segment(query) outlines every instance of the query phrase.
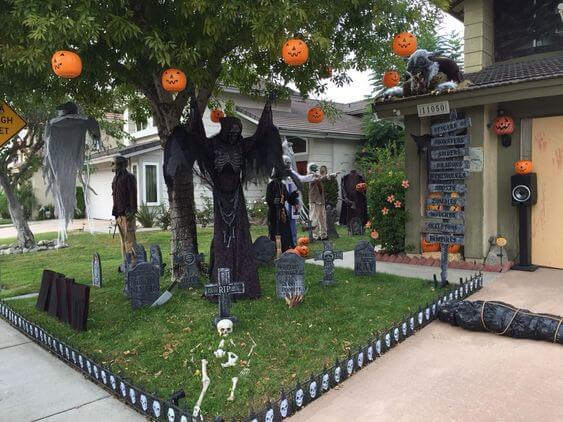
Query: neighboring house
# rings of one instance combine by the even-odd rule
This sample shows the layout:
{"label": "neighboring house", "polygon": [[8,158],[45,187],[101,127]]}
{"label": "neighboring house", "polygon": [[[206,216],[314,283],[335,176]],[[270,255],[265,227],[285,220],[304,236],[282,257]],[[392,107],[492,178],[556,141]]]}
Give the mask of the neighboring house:
{"label": "neighboring house", "polygon": [[[464,252],[466,259],[482,260],[486,256],[491,236],[502,235],[508,239],[508,249],[511,260],[516,257],[519,249],[517,208],[512,206],[510,178],[514,174],[513,163],[521,159],[532,159],[538,179],[538,204],[532,208],[532,262],[543,266],[563,268],[563,255],[558,247],[563,229],[561,215],[563,208],[563,105],[563,1],[545,0],[459,0],[453,2],[450,12],[465,23],[465,49],[464,53],[466,78],[473,83],[469,88],[436,96],[430,94],[374,103],[373,110],[381,118],[403,116],[407,134],[428,134],[432,123],[447,120],[447,116],[418,117],[417,105],[447,100],[451,109],[456,109],[459,115],[472,118],[470,131],[472,152],[482,154],[482,167],[471,173],[467,181]],[[419,251],[421,237],[424,233],[424,214],[427,191],[427,177],[426,158],[418,152],[414,141],[407,135],[406,144],[406,171],[412,187],[407,191],[406,206],[410,216],[406,229],[406,245],[415,245],[415,250]],[[490,125],[501,110],[515,120],[515,127],[511,146],[504,148]]]}
{"label": "neighboring house", "polygon": [[[304,172],[309,161],[326,165],[330,172],[342,171],[346,172],[353,168],[356,150],[362,137],[361,118],[342,113],[333,123],[326,119],[318,124],[312,124],[307,121],[307,110],[317,102],[303,99],[294,94],[291,99],[277,102],[272,106],[274,123],[279,129],[281,136],[292,141],[299,171]],[[90,179],[91,186],[98,195],[89,195],[93,218],[106,219],[111,218],[112,201],[111,196],[111,183],[113,176],[111,169],[111,161],[118,153],[129,159],[129,170],[137,176],[138,202],[154,207],[168,203],[167,191],[162,172],[163,164],[163,153],[157,131],[151,119],[143,123],[136,123],[129,119],[126,111],[125,116],[125,129],[134,140],[123,147],[110,148],[92,155],[90,162],[92,173]],[[231,99],[236,105],[236,111],[243,124],[243,136],[254,134],[265,100],[240,94],[235,88],[224,88],[220,100],[224,102]],[[249,185],[245,191],[245,196],[248,203],[262,199],[265,194],[266,185]],[[195,195],[196,207],[201,208],[205,197],[211,198],[211,192],[195,177]],[[206,133],[209,137],[219,132],[221,124],[210,122],[210,111],[206,110],[203,117]]]}

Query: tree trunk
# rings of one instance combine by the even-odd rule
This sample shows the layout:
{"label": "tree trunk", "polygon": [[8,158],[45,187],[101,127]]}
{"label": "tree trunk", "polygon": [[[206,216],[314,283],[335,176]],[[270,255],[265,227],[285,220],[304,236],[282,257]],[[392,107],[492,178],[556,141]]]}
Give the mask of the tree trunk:
{"label": "tree trunk", "polygon": [[32,248],[35,244],[34,236],[30,229],[24,214],[24,210],[17,197],[8,176],[0,172],[0,185],[5,193],[12,221],[17,231],[17,243],[23,248]]}

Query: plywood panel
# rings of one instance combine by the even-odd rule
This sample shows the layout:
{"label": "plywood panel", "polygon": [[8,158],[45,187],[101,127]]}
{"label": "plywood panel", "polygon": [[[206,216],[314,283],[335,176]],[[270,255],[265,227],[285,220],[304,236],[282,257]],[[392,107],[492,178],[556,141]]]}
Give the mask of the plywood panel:
{"label": "plywood panel", "polygon": [[563,116],[534,119],[532,126],[532,157],[534,169],[538,176],[538,203],[532,209],[532,263],[538,265],[559,268],[563,268],[563,249],[560,244],[563,237]]}

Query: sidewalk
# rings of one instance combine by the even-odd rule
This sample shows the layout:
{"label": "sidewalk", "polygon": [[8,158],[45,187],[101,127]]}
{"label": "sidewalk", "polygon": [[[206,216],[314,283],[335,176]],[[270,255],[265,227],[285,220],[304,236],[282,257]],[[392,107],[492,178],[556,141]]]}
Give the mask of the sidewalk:
{"label": "sidewalk", "polygon": [[90,422],[109,421],[116,422],[125,421],[146,420],[140,415],[120,402],[108,393],[91,382],[20,333],[11,327],[4,321],[0,319],[0,422],[41,421],[54,422],[71,421]]}

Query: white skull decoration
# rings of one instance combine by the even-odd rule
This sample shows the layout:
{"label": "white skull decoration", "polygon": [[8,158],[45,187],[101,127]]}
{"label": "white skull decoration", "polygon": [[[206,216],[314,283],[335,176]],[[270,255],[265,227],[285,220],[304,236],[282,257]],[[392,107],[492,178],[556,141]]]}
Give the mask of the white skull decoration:
{"label": "white skull decoration", "polygon": [[126,397],[127,393],[125,385],[122,381],[120,384],[120,389],[123,397]]}
{"label": "white skull decoration", "polygon": [[141,406],[144,412],[145,411],[146,411],[148,407],[147,399],[145,395],[144,394],[140,396],[140,400]]}
{"label": "white skull decoration", "polygon": [[170,422],[174,422],[175,420],[175,414],[174,409],[170,408],[168,410],[168,421]]}
{"label": "white skull decoration", "polygon": [[217,324],[217,328],[218,334],[222,337],[227,336],[232,333],[233,329],[233,323],[231,320],[225,319],[221,319]]}
{"label": "white skull decoration", "polygon": [[153,410],[154,414],[156,417],[160,417],[160,403],[158,401],[154,401],[152,405]]}
{"label": "white skull decoration", "polygon": [[135,404],[136,402],[136,394],[134,389],[130,389],[129,394],[130,400],[132,404]]}
{"label": "white skull decoration", "polygon": [[286,399],[285,399],[281,401],[279,411],[280,409],[280,415],[283,417],[287,417],[289,408],[288,400]]}
{"label": "white skull decoration", "polygon": [[303,404],[304,393],[302,389],[298,389],[295,395],[295,402],[298,407],[301,407]]}
{"label": "white skull decoration", "polygon": [[324,391],[328,390],[329,386],[329,374],[327,374],[325,373],[322,378],[322,387],[323,391]]}
{"label": "white skull decoration", "polygon": [[266,413],[265,418],[265,422],[273,422],[274,420],[274,411],[273,409],[269,409]]}

